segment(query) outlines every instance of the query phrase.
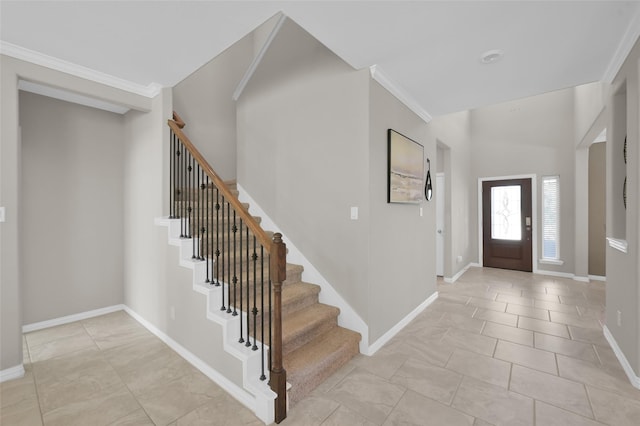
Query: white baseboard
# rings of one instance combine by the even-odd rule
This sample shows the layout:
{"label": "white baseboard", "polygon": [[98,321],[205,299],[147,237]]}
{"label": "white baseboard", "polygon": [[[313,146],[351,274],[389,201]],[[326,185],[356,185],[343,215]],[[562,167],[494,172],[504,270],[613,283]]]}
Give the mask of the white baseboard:
{"label": "white baseboard", "polygon": [[73,322],[103,315],[125,309],[124,305],[120,304],[107,307],[70,315],[53,319],[30,324],[22,326],[22,332],[25,333],[48,328]]}
{"label": "white baseboard", "polygon": [[6,369],[0,371],[0,383],[11,380],[21,378],[24,376],[25,372],[24,368],[22,364]]}
{"label": "white baseboard", "polygon": [[537,269],[533,271],[533,273],[541,275],[551,276],[563,278],[574,279],[577,277],[574,274],[570,273],[553,271],[538,269]]}
{"label": "white baseboard", "polygon": [[615,339],[610,331],[606,325],[603,328],[603,333],[619,361],[632,385],[636,388],[640,390],[640,377],[636,375],[636,374],[622,351],[618,345]]}
{"label": "white baseboard", "polygon": [[[245,406],[255,412],[259,404],[254,396],[235,384],[167,335],[148,321],[124,304],[122,304],[67,316],[23,326],[23,333],[39,330],[69,323],[102,315],[122,310],[126,312],[148,330],[165,343],[186,360]],[[24,376],[25,371],[23,365],[19,365],[8,369],[0,371],[0,382],[10,380]]]}
{"label": "white baseboard", "polygon": [[249,210],[252,215],[261,217],[261,225],[265,229],[275,232],[281,232],[288,249],[287,257],[288,262],[298,264],[303,266],[303,280],[312,283],[319,285],[321,289],[319,296],[320,302],[340,308],[340,313],[338,317],[338,324],[343,327],[360,333],[361,339],[359,346],[360,352],[364,354],[370,352],[368,341],[369,330],[366,323],[353,308],[335,289],[280,229],[259,205],[238,182],[237,187],[239,194],[239,199],[243,202],[249,203]]}
{"label": "white baseboard", "polygon": [[369,349],[366,355],[371,356],[375,354],[380,348],[390,340],[414,319],[425,309],[436,300],[438,296],[438,292],[436,291],[428,298],[412,311],[404,318],[382,336],[369,346]]}
{"label": "white baseboard", "polygon": [[[180,230],[180,219],[155,218],[154,224],[167,227],[168,244],[178,247],[179,266],[192,270],[192,290],[206,297],[206,318],[220,325],[223,337],[222,342],[225,351],[242,362],[242,368],[243,386],[238,386],[183,347],[143,318],[127,307],[128,312],[150,331],[170,346],[184,358],[251,410],[260,419],[266,424],[273,424],[274,412],[274,401],[276,395],[265,382],[258,379],[264,354],[238,344],[240,315],[231,318],[217,308],[212,310],[213,299],[219,300],[223,288],[228,288],[228,282],[219,287],[213,287],[206,281],[206,263],[192,258],[193,243],[191,239],[179,238]],[[246,332],[246,323],[242,332]]]}
{"label": "white baseboard", "polygon": [[250,394],[243,389],[232,382],[188,350],[174,340],[148,321],[125,305],[124,310],[148,330],[165,343],[187,361],[204,374],[248,408],[253,409],[255,405],[255,397]]}
{"label": "white baseboard", "polygon": [[481,267],[481,265],[477,263],[469,263],[451,278],[444,277],[444,282],[449,283],[454,283],[471,267]]}
{"label": "white baseboard", "polygon": [[575,281],[582,282],[588,282],[591,280],[606,281],[606,277],[595,276],[593,275],[583,276],[579,276],[572,273],[553,271],[537,269],[532,272],[536,274],[571,279]]}

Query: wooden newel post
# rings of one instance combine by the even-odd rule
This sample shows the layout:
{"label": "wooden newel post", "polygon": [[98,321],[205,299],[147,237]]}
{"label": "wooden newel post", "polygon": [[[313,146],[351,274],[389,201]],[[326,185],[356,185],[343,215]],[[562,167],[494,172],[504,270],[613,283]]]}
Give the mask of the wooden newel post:
{"label": "wooden newel post", "polygon": [[272,367],[270,373],[270,387],[277,395],[275,402],[275,422],[279,423],[286,418],[286,372],[283,367],[282,340],[282,313],[281,309],[282,297],[282,284],[286,279],[286,246],[280,233],[276,233],[273,237],[270,255],[270,274],[274,292],[273,309],[274,314],[273,321],[273,340],[271,349],[272,359]]}

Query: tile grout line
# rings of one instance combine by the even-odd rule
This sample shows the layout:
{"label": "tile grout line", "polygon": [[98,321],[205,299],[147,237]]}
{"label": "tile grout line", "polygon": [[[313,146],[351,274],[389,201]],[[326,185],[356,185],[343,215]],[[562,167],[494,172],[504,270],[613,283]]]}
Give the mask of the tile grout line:
{"label": "tile grout line", "polygon": [[[136,402],[139,407],[145,414],[149,420],[153,422],[150,415],[144,407],[140,402],[139,398],[133,392],[130,388],[128,384],[124,381],[122,376],[108,358],[106,357],[105,352],[106,349],[101,348],[95,340],[94,336],[87,329],[84,323],[84,320],[81,319],[82,325],[85,329],[87,333],[91,338],[95,345],[97,346],[101,356],[107,364],[111,367],[131,396]],[[113,420],[115,421],[109,424],[112,424],[131,414],[137,410],[134,410],[119,419]],[[119,346],[114,346],[115,349]]]}
{"label": "tile grout line", "polygon": [[[43,425],[45,424],[44,419],[44,415],[42,407],[40,400],[40,393],[38,389],[37,381],[36,376],[31,358],[31,349],[28,341],[23,332],[23,337],[26,344],[29,358],[29,363],[31,367],[31,373],[36,395],[36,400],[38,405],[38,409],[40,414],[40,418]],[[24,354],[23,357],[24,359]]]}
{"label": "tile grout line", "polygon": [[[101,357],[112,369],[131,396],[136,402],[140,410],[141,408],[149,420],[153,422],[150,415],[140,402],[138,398],[129,387],[121,375],[115,367],[105,355],[105,351],[96,341],[93,335],[89,331],[86,326],[84,320],[80,320],[81,324],[94,343],[98,349]],[[110,423],[110,425],[124,418],[138,410],[132,410],[132,411]]]}

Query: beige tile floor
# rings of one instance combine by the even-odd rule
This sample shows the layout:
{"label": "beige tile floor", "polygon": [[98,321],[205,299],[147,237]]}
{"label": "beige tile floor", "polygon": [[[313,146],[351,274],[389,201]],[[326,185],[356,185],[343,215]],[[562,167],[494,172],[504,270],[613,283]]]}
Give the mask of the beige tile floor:
{"label": "beige tile floor", "polygon": [[[545,425],[640,425],[640,391],[632,387],[601,332],[605,300],[604,282],[588,283],[503,270],[472,268],[455,284],[438,283],[440,297],[373,357],[358,356],[290,410],[284,425]],[[249,425],[261,423],[248,411],[124,313],[120,312],[25,335],[26,377],[1,384],[1,425]]]}

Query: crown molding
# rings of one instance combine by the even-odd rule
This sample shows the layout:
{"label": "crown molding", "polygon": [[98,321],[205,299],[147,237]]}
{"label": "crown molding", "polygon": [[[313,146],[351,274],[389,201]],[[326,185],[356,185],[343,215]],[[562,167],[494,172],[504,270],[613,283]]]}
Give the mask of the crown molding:
{"label": "crown molding", "polygon": [[275,26],[272,30],[258,53],[255,57],[236,88],[233,94],[232,98],[235,102],[239,99],[246,86],[252,78],[263,58],[288,17],[281,12],[280,11],[280,16]]}
{"label": "crown molding", "polygon": [[371,77],[387,90],[402,103],[426,122],[430,122],[433,118],[425,109],[421,107],[417,101],[392,81],[379,69],[377,65],[372,65],[370,68]]}
{"label": "crown molding", "polygon": [[145,86],[85,67],[35,51],[4,41],[0,40],[0,54],[8,56],[38,65],[111,87],[149,98],[157,96],[162,88],[161,84],[153,83]]}
{"label": "crown molding", "polygon": [[18,89],[24,91],[44,96],[69,102],[94,108],[119,114],[126,114],[131,108],[124,106],[90,97],[76,93],[29,81],[20,79],[18,82]]}
{"label": "crown molding", "polygon": [[636,42],[640,36],[640,7],[634,15],[619,45],[604,74],[602,80],[610,84],[612,83]]}

